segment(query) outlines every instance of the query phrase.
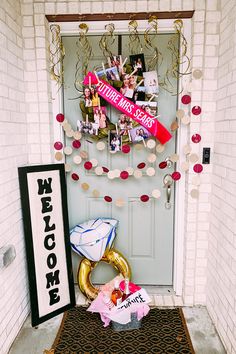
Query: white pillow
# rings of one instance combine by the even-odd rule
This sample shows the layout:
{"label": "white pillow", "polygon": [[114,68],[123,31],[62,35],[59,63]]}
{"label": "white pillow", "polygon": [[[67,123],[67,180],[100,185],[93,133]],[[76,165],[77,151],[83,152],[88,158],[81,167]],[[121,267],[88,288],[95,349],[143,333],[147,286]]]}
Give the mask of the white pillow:
{"label": "white pillow", "polygon": [[100,261],[106,249],[111,247],[112,244],[116,235],[115,231],[118,224],[118,221],[114,219],[104,218],[100,218],[96,219],[93,219],[77,225],[70,230],[70,241],[72,249],[81,256],[83,256],[92,261]]}

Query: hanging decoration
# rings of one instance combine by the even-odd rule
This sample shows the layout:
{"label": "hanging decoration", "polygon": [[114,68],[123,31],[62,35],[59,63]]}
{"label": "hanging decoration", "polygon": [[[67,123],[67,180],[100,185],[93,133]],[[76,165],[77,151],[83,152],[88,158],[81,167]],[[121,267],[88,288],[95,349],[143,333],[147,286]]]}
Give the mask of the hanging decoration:
{"label": "hanging decoration", "polygon": [[114,32],[115,28],[115,25],[112,23],[110,23],[104,26],[106,31],[102,36],[99,42],[99,46],[103,53],[104,57],[112,57],[112,52],[110,48],[113,44],[115,40]]}
{"label": "hanging decoration", "polygon": [[149,71],[158,69],[156,67],[161,65],[163,61],[163,56],[161,52],[159,51],[157,46],[153,44],[154,40],[157,38],[158,30],[158,21],[156,16],[151,16],[148,20],[149,27],[145,30],[144,35],[144,39],[146,48],[147,48],[153,52],[153,53],[151,57],[147,62],[148,68]]}
{"label": "hanging decoration", "polygon": [[79,26],[80,32],[78,41],[76,41],[77,50],[76,52],[77,56],[77,60],[75,74],[75,78],[74,85],[77,91],[81,92],[82,91],[82,87],[81,76],[85,76],[87,74],[89,62],[92,56],[92,48],[89,42],[87,37],[87,33],[89,29],[88,25],[82,22]]}
{"label": "hanging decoration", "polygon": [[128,25],[129,35],[129,44],[128,44],[131,55],[139,53],[142,53],[143,50],[142,43],[141,43],[138,31],[138,24],[136,20],[131,20]]}
{"label": "hanging decoration", "polygon": [[61,39],[60,32],[60,26],[56,24],[51,24],[53,25],[50,25],[51,38],[51,42],[49,48],[50,68],[50,72],[52,80],[55,80],[59,86],[59,88],[63,85],[64,81],[64,71],[63,62],[65,55],[65,50]]}

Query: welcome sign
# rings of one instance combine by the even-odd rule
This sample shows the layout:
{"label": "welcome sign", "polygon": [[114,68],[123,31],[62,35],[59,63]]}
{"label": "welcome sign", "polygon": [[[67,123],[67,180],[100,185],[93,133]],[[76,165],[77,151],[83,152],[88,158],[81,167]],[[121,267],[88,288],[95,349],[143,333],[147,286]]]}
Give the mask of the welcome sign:
{"label": "welcome sign", "polygon": [[155,137],[159,140],[161,144],[164,144],[170,140],[172,136],[166,128],[154,117],[145,111],[139,106],[135,104],[121,94],[104,80],[99,79],[99,83],[95,75],[89,72],[84,80],[84,84],[88,84],[89,81],[94,84],[97,84],[97,93],[117,109],[126,115],[130,117],[144,127]]}
{"label": "welcome sign", "polygon": [[73,285],[71,258],[71,253],[69,241],[69,228],[68,224],[65,173],[63,164],[54,164],[52,165],[23,167],[19,168],[19,175],[21,196],[24,227],[28,269],[30,292],[32,316],[32,327],[74,306],[75,300]]}

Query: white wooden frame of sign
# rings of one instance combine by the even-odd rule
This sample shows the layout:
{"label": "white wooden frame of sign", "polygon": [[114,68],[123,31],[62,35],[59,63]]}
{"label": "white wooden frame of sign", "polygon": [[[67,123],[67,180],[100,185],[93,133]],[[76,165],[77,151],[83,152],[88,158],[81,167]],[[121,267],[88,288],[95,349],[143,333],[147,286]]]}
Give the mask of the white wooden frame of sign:
{"label": "white wooden frame of sign", "polygon": [[72,265],[69,238],[69,232],[67,202],[65,172],[63,164],[52,164],[50,165],[38,165],[22,167],[18,168],[20,187],[22,208],[26,250],[31,306],[31,318],[32,326],[35,326],[69,309],[75,305],[75,297],[72,270]]}
{"label": "white wooden frame of sign", "polygon": [[[181,179],[176,183],[175,196],[174,231],[174,256],[173,289],[178,296],[182,295],[183,284],[184,258],[184,229],[186,211],[185,213],[185,182],[186,178],[183,172]],[[62,90],[58,91],[58,87],[54,81],[52,81],[53,113],[54,141],[60,141],[64,142],[64,136],[62,128],[58,123],[55,118],[58,113],[62,111]],[[188,128],[185,126],[181,126],[178,130],[176,146],[176,153],[180,156],[175,169],[179,170],[181,163],[185,161],[186,158],[181,148],[186,144],[188,136],[187,132]],[[60,25],[61,31],[61,35],[71,35],[78,36],[78,28],[79,24],[86,21],[78,22],[52,22]],[[89,31],[88,35],[100,34],[104,34],[104,27],[110,21],[88,21]],[[183,23],[183,33],[188,43],[187,52],[187,56],[191,59],[191,19],[182,19]],[[174,19],[160,19],[158,22],[158,31],[161,33],[169,33],[174,32],[174,26],[173,28]],[[117,21],[111,21],[115,26],[115,33],[123,34],[127,34],[128,22],[127,20]],[[179,92],[181,92],[183,87],[186,87],[190,79],[191,75],[185,75],[180,78],[178,84],[179,88]],[[139,28],[138,26],[139,33],[143,33],[148,26],[148,20],[138,20]],[[185,72],[187,63],[185,61],[180,68],[180,72]],[[180,99],[178,101],[178,108],[183,108]]]}

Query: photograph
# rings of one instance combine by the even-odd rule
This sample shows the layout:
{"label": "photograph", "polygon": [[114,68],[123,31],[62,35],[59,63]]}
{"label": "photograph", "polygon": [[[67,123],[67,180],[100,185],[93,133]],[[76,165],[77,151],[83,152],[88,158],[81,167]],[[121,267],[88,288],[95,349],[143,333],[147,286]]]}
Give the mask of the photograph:
{"label": "photograph", "polygon": [[140,125],[130,130],[130,134],[131,140],[133,143],[137,142],[141,142],[151,136],[151,133],[144,127]]}
{"label": "photograph", "polygon": [[85,86],[83,90],[85,105],[85,107],[92,107],[92,98],[91,89],[87,86]]}
{"label": "photograph", "polygon": [[145,101],[145,94],[146,90],[145,86],[139,86],[135,89],[134,98],[134,102],[139,101]]}
{"label": "photograph", "polygon": [[143,76],[143,72],[145,72],[146,71],[145,66],[144,54],[139,54],[137,55],[130,55],[130,63],[132,67],[133,70],[137,70],[135,71],[135,75],[142,76]]}
{"label": "photograph", "polygon": [[106,76],[108,80],[119,81],[120,81],[120,78],[117,67],[115,66],[116,67],[107,68],[106,71]]}
{"label": "photograph", "polygon": [[117,125],[119,129],[121,137],[122,136],[129,136],[129,132],[132,128],[132,119],[129,117],[123,114],[121,114],[119,119],[118,121],[118,125]]}
{"label": "photograph", "polygon": [[120,93],[126,97],[132,99],[134,95],[134,89],[135,91],[137,77],[135,75],[131,75],[125,74],[122,78],[123,83],[121,88],[120,89]]}
{"label": "photograph", "polygon": [[150,72],[145,72],[143,73],[144,81],[144,85],[146,89],[146,95],[158,94],[159,90],[158,83],[158,79],[157,72],[155,71],[148,71]]}
{"label": "photograph", "polygon": [[77,124],[78,132],[79,130],[82,134],[97,135],[98,135],[98,128],[99,128],[97,123],[93,122],[85,121],[79,121],[78,119]]}
{"label": "photograph", "polygon": [[94,123],[96,123],[100,129],[108,127],[107,126],[106,111],[106,107],[104,106],[99,107],[95,107],[93,108],[94,114]]}
{"label": "photograph", "polygon": [[111,153],[115,153],[121,151],[122,147],[122,140],[120,134],[114,130],[109,132],[109,150]]}
{"label": "photograph", "polygon": [[91,94],[92,106],[94,107],[99,106],[100,100],[99,96],[96,90],[96,87],[95,86],[91,86],[90,90]]}
{"label": "photograph", "polygon": [[155,101],[136,101],[136,105],[140,106],[142,109],[151,115],[155,117],[156,115],[157,117],[157,111],[158,113],[157,106],[157,102]]}

